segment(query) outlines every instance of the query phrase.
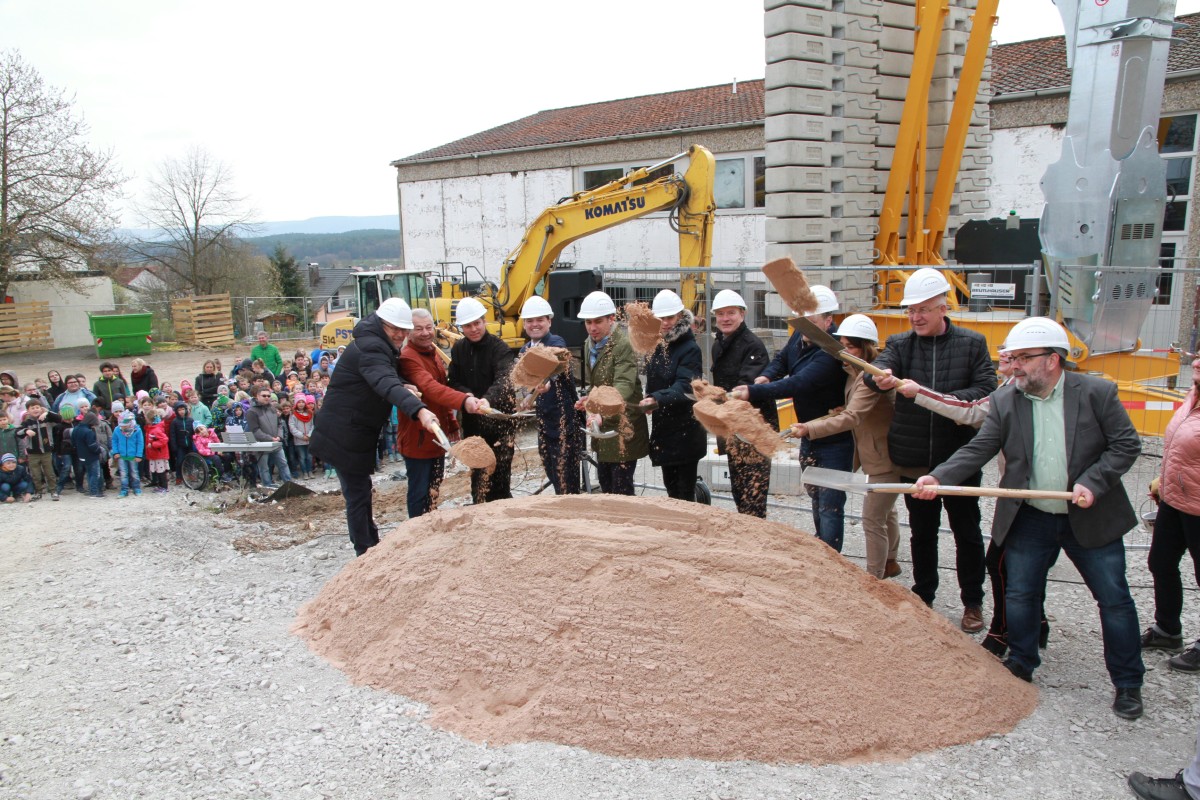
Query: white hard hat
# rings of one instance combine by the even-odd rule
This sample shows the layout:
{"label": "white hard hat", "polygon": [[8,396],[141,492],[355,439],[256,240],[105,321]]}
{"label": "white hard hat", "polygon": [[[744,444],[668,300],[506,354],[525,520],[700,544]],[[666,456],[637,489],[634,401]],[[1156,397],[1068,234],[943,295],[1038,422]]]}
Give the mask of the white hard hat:
{"label": "white hard hat", "polygon": [[585,297],[580,307],[579,316],[580,320],[588,320],[616,314],[616,308],[611,297],[602,291],[594,291]]}
{"label": "white hard hat", "polygon": [[681,298],[673,290],[662,290],[655,297],[652,304],[652,312],[655,317],[660,318],[668,317],[680,313],[685,309]]}
{"label": "white hard hat", "polygon": [[863,339],[878,343],[878,330],[874,322],[864,314],[851,314],[844,319],[833,335],[840,337],[856,338]]}
{"label": "white hard hat", "polygon": [[376,315],[385,322],[397,327],[410,330],[413,328],[412,311],[406,302],[402,298],[394,297],[384,301],[376,311]]}
{"label": "white hard hat", "polygon": [[809,315],[832,313],[836,312],[839,307],[839,302],[834,292],[826,286],[818,285],[812,285],[810,291],[817,301],[817,308],[809,313]]}
{"label": "white hard hat", "polygon": [[524,302],[519,314],[520,318],[524,319],[536,317],[554,317],[553,311],[549,303],[542,297],[538,295],[533,295]]}
{"label": "white hard hat", "polygon": [[906,306],[916,304],[940,295],[948,293],[952,288],[940,270],[930,267],[922,267],[914,272],[905,282],[903,298],[899,305]]}
{"label": "white hard hat", "polygon": [[455,323],[460,326],[473,322],[482,318],[486,315],[486,309],[482,303],[474,298],[468,297],[460,300],[457,305],[455,312]]}
{"label": "white hard hat", "polygon": [[1031,317],[1017,323],[1010,331],[1002,347],[1001,353],[1030,348],[1058,348],[1069,351],[1070,345],[1066,330],[1055,321],[1044,317]]}
{"label": "white hard hat", "polygon": [[745,301],[739,293],[735,291],[726,289],[718,292],[713,301],[712,308],[713,311],[719,310],[723,308],[735,307],[743,309],[747,308]]}

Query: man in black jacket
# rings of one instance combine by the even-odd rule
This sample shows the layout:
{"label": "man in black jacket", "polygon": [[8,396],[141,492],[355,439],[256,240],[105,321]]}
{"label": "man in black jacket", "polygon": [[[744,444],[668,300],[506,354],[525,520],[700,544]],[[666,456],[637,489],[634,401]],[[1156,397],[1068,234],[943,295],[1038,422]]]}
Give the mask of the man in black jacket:
{"label": "man in black jacket", "polygon": [[[465,337],[453,344],[447,377],[450,387],[487,402],[489,407],[508,413],[515,411],[515,400],[509,374],[515,362],[515,355],[505,342],[486,329],[486,308],[474,298],[464,298],[456,306],[456,322]],[[475,504],[511,498],[511,464],[515,449],[515,422],[487,416],[486,413],[466,415],[462,421],[463,437],[480,436],[492,448],[496,458],[496,466],[490,476],[478,468],[471,471],[472,499]]]}
{"label": "man in black jacket", "polygon": [[[751,384],[765,369],[769,360],[767,347],[745,324],[746,306],[744,299],[734,290],[721,290],[715,297],[712,305],[716,329],[711,353],[713,384],[729,391],[738,386]],[[765,518],[772,462],[751,445],[735,437],[717,437],[718,453],[727,454],[732,495],[739,513]],[[775,400],[759,400],[754,404],[768,424],[778,429],[778,414]]]}
{"label": "man in black jacket", "polygon": [[[908,278],[901,304],[906,306],[912,331],[890,336],[875,365],[889,373],[885,379],[864,375],[864,383],[880,392],[896,388],[906,380],[965,401],[979,400],[996,390],[997,382],[985,336],[953,325],[947,317],[949,283],[937,269],[921,268]],[[982,607],[985,567],[978,498],[947,496],[926,500],[904,495],[909,518],[914,581],[913,590],[928,605],[932,605],[938,586],[938,533],[944,505],[957,548],[956,569],[964,611],[960,627],[971,634],[983,629]],[[888,437],[889,453],[903,480],[909,482],[932,471],[972,439],[976,429],[955,423],[916,404],[914,400],[898,390],[893,420]],[[959,482],[963,485],[980,486],[983,473],[979,469]]]}
{"label": "man in black jacket", "polygon": [[404,386],[399,369],[399,352],[412,326],[411,311],[403,299],[390,298],[373,314],[360,321],[353,330],[354,339],[341,358],[325,395],[322,409],[315,417],[310,443],[310,452],[335,467],[345,500],[348,529],[356,554],[361,555],[380,541],[372,515],[371,476],[376,467],[376,445],[382,428],[389,418],[393,407],[431,432],[437,430],[437,416]]}

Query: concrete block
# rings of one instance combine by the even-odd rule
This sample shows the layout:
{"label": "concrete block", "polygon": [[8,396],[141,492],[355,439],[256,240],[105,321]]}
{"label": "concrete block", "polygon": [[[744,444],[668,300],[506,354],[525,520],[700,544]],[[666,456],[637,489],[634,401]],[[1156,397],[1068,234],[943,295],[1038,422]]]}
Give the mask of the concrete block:
{"label": "concrete block", "polygon": [[765,0],[764,7],[768,15],[777,9],[796,7],[853,14],[873,17],[878,15],[886,4],[883,0]]}
{"label": "concrete block", "polygon": [[873,220],[863,219],[832,219],[816,217],[770,218],[766,219],[766,232],[768,240],[773,241],[858,244],[873,243],[879,227]]}
{"label": "concrete block", "polygon": [[[799,447],[793,447],[787,451],[776,454],[772,459],[770,483],[770,494],[797,496],[804,493],[804,487],[801,481],[801,467],[799,461]],[[727,456],[709,454],[702,459],[698,466],[698,473],[713,490],[728,493],[731,489]]]}
{"label": "concrete block", "polygon": [[775,192],[768,194],[766,209],[768,217],[820,217],[829,218],[874,219],[878,214],[884,197],[880,194],[868,193],[843,193],[836,195],[817,192]]}
{"label": "concrete block", "polygon": [[[866,15],[796,6],[777,8],[766,13],[764,27],[767,38],[787,33],[799,33],[837,39],[850,38],[834,35],[837,30],[877,30],[881,27],[874,9]],[[851,37],[850,41],[865,41]]]}
{"label": "concrete block", "polygon": [[[878,255],[873,242],[848,242],[834,243],[794,242],[773,238],[768,235],[768,241],[782,245],[787,245],[787,252],[807,274],[809,266],[827,266],[840,267],[844,266],[865,267],[872,265]],[[768,249],[768,258],[777,258]]]}
{"label": "concrete block", "polygon": [[856,120],[826,115],[786,113],[779,113],[768,117],[764,125],[764,132],[767,142],[778,141],[807,140],[835,145],[847,144],[874,145],[881,131],[880,127],[865,120]]}
{"label": "concrete block", "polygon": [[884,52],[875,44],[831,39],[817,35],[797,33],[781,33],[767,39],[766,46],[766,60],[768,64],[786,60],[799,60],[824,64],[872,68],[884,58]]}
{"label": "concrete block", "polygon": [[777,80],[786,80],[788,85],[793,87],[859,93],[869,96],[874,96],[878,79],[873,67],[840,66],[806,61],[794,60],[788,62],[787,75],[777,77]]}
{"label": "concrete block", "polygon": [[[879,103],[873,97],[821,90],[787,86],[773,87],[768,86],[764,103],[768,120],[775,116],[792,113],[858,120],[865,122],[873,120],[878,110]],[[768,67],[768,77],[771,71]]]}
{"label": "concrete block", "polygon": [[783,191],[807,191],[871,193],[881,190],[884,178],[880,173],[870,169],[843,169],[784,166],[767,169],[766,186],[768,192]]}

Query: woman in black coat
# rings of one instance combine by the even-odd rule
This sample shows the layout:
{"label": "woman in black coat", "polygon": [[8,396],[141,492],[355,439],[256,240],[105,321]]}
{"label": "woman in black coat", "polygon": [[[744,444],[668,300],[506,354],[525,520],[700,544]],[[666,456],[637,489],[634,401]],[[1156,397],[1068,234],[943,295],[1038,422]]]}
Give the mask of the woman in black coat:
{"label": "woman in black coat", "polygon": [[199,396],[202,403],[206,406],[211,406],[216,400],[219,387],[223,382],[214,360],[209,359],[204,362],[201,373],[196,376],[193,387]]}
{"label": "woman in black coat", "polygon": [[140,391],[150,393],[152,389],[158,389],[160,384],[155,371],[142,358],[135,358],[131,363],[130,385],[134,396]]}
{"label": "woman in black coat", "polygon": [[691,380],[703,377],[703,357],[692,330],[694,318],[674,292],[665,289],[654,299],[654,314],[661,320],[664,344],[651,355],[646,367],[646,397],[640,403],[651,415],[650,452],[651,464],[661,467],[665,486],[670,497],[694,502],[699,462],[703,457],[707,446],[707,434],[691,412],[694,402],[683,395],[691,392]]}
{"label": "woman in black coat", "polygon": [[378,531],[372,518],[370,476],[376,469],[376,442],[395,405],[399,414],[414,420],[432,432],[437,424],[437,416],[405,387],[399,369],[399,350],[412,326],[411,311],[400,298],[390,298],[374,313],[359,322],[353,330],[353,341],[343,354],[328,387],[310,439],[310,452],[335,469],[347,504],[346,513],[350,537],[358,556],[379,542]]}

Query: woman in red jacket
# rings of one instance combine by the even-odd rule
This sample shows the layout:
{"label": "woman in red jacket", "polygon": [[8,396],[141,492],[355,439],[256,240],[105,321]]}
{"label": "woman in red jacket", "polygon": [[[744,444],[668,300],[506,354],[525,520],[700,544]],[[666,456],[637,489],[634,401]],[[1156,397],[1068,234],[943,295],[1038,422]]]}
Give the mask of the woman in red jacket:
{"label": "woman in red jacket", "polygon": [[[1158,506],[1147,564],[1153,577],[1155,601],[1155,622],[1142,636],[1142,649],[1180,650],[1183,646],[1181,618],[1183,597],[1180,563],[1185,552],[1190,552],[1197,582],[1200,586],[1200,407],[1197,400],[1200,387],[1200,357],[1192,361],[1193,386],[1167,426],[1164,436],[1161,475],[1151,483],[1150,491]],[[1173,670],[1191,673],[1200,673],[1200,640],[1168,660],[1168,666]]]}

